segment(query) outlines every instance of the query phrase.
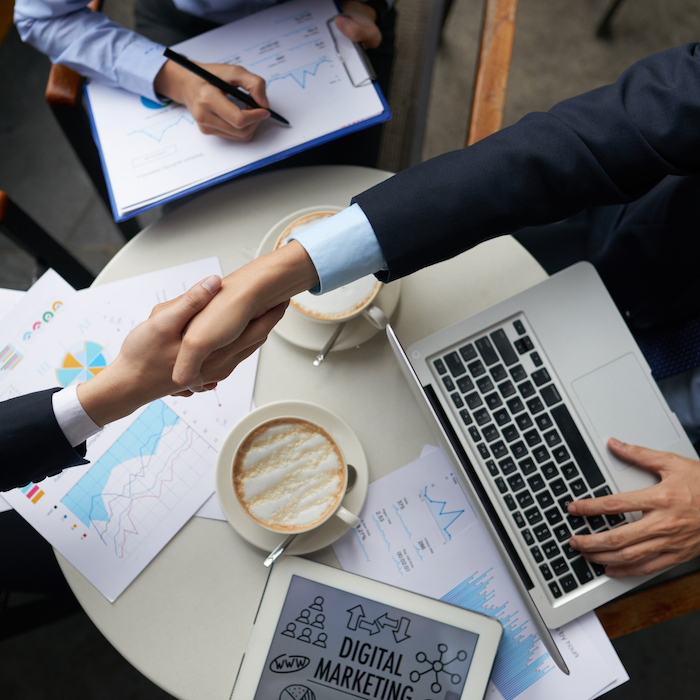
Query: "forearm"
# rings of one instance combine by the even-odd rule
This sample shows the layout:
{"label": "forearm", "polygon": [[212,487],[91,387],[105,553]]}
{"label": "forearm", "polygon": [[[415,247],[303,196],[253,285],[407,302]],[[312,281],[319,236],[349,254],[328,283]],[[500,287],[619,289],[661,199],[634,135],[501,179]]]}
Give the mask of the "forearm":
{"label": "forearm", "polygon": [[530,114],[514,125],[466,149],[438,157],[403,172],[354,198],[369,218],[388,264],[385,280],[397,279],[425,266],[447,259],[493,236],[564,219],[586,207],[632,201],[642,195],[668,174],[684,175],[700,171],[700,131],[692,126],[700,121],[700,61],[693,44],[650,57],[630,68],[615,85],[607,86],[556,105],[549,113]]}

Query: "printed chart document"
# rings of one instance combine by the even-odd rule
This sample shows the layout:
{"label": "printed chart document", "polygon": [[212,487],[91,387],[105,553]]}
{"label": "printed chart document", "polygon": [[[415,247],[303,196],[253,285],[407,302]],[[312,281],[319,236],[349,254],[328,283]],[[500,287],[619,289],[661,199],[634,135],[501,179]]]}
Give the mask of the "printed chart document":
{"label": "printed chart document", "polygon": [[[130,416],[109,425],[88,441],[86,457],[91,464],[66,469],[60,474],[3,494],[10,505],[112,602],[122,592],[214,492],[214,469],[219,448],[229,431],[250,409],[257,364],[257,353],[236,368],[233,374],[213,391],[187,398],[167,397],[147,405]],[[124,339],[132,327],[151,312],[147,309],[118,304],[93,306],[89,293],[77,293],[53,271],[48,271],[3,319],[0,342],[11,349],[19,360],[12,371],[0,374],[0,400],[55,386],[69,386],[96,375],[116,357]],[[196,274],[188,273],[187,266],[175,267],[164,287],[166,273],[154,273],[151,283],[146,275],[135,280],[141,300],[147,303],[170,287],[175,296],[186,278],[194,283],[209,274],[222,274],[217,259],[210,259],[207,265],[193,264]],[[124,301],[135,297],[127,281],[114,284]]]}
{"label": "printed chart document", "polygon": [[358,528],[349,531],[332,546],[342,566],[346,570],[494,617],[503,624],[504,631],[486,697],[496,700],[589,700],[627,680],[627,675],[594,612],[555,631],[554,637],[571,672],[568,677],[556,668],[527,615],[527,610],[487,533],[476,516],[458,482],[452,466],[439,448],[429,448],[414,462],[371,484]]}
{"label": "printed chart document", "polygon": [[162,105],[118,89],[109,88],[94,82],[85,87],[95,138],[101,153],[115,219],[121,221],[159,204],[286,157],[319,144],[389,119],[391,115],[382,93],[371,80],[359,49],[335,28],[331,18],[339,13],[333,0],[291,0],[188,40],[172,48],[195,62],[239,65],[264,78],[271,107],[290,121],[290,128],[269,118],[261,124],[250,143],[233,142],[220,137],[203,135],[188,110],[177,103]]}

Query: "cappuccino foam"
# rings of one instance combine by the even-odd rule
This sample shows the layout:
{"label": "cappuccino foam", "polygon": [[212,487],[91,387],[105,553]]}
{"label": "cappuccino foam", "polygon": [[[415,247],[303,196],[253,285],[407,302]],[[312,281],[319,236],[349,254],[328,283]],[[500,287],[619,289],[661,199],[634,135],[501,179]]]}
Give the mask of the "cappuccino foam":
{"label": "cappuccino foam", "polygon": [[[352,316],[368,305],[374,298],[381,287],[381,283],[372,275],[368,275],[322,295],[314,295],[307,291],[294,296],[291,300],[292,306],[306,315],[320,320],[339,321]],[[317,212],[300,217],[288,226],[281,235],[276,247],[284,245],[289,237],[300,232],[306,228],[334,215],[334,212]]]}
{"label": "cappuccino foam", "polygon": [[327,432],[317,425],[298,418],[281,418],[266,422],[251,432],[238,448],[233,465],[234,488],[240,504],[251,518],[265,527],[281,532],[293,532],[307,530],[324,521],[335,509],[344,494],[346,474],[346,468],[340,449]]}

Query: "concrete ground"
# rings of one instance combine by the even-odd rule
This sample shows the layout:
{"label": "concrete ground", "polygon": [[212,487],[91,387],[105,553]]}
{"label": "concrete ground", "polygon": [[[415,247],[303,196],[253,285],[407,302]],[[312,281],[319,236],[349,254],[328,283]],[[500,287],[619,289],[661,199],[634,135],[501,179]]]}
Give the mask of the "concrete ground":
{"label": "concrete ground", "polygon": [[[632,62],[649,54],[696,39],[700,34],[700,6],[692,0],[626,0],[615,19],[611,41],[596,40],[594,29],[610,0],[521,0],[505,121],[509,125],[531,110],[545,110],[558,101],[614,80]],[[67,247],[95,273],[123,246],[123,238],[90,184],[42,99],[49,68],[48,60],[20,42],[13,28],[0,46],[0,188],[6,190],[14,200]],[[134,670],[106,641],[83,613],[77,612],[58,621],[0,641],[0,697],[14,700],[78,698],[158,699],[170,697]],[[696,697],[700,681],[694,630],[700,623],[700,613],[694,613],[615,641],[615,646],[633,680],[607,696],[612,700]],[[427,158],[462,146],[465,138],[481,12],[481,0],[456,0],[445,27],[434,78],[424,154]],[[32,260],[0,236],[0,287],[27,289],[32,282]],[[112,14],[128,18],[128,1],[112,0]],[[15,597],[11,605],[26,603],[28,598]],[[157,212],[140,221],[144,226]]]}

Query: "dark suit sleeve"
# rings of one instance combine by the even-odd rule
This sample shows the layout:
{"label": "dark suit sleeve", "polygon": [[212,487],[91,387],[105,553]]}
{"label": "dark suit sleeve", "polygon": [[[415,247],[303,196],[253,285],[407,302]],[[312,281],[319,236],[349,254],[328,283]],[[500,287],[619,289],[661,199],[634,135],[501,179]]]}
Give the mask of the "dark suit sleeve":
{"label": "dark suit sleeve", "polygon": [[688,175],[700,172],[700,50],[695,43],[645,58],[628,69],[617,82],[563,102],[546,113],[536,113],[470,147],[440,156],[399,174],[354,198],[372,224],[388,265],[388,272],[378,275],[387,282],[453,256],[489,238],[525,227],[557,222],[591,206],[628,203],[642,196],[667,175]]}
{"label": "dark suit sleeve", "polygon": [[65,468],[88,463],[84,458],[86,447],[85,442],[75,449],[70,445],[57,422],[53,410],[51,395],[60,389],[51,389],[45,391],[34,393],[0,402],[0,491],[5,491],[26,484],[31,481],[36,482]]}

